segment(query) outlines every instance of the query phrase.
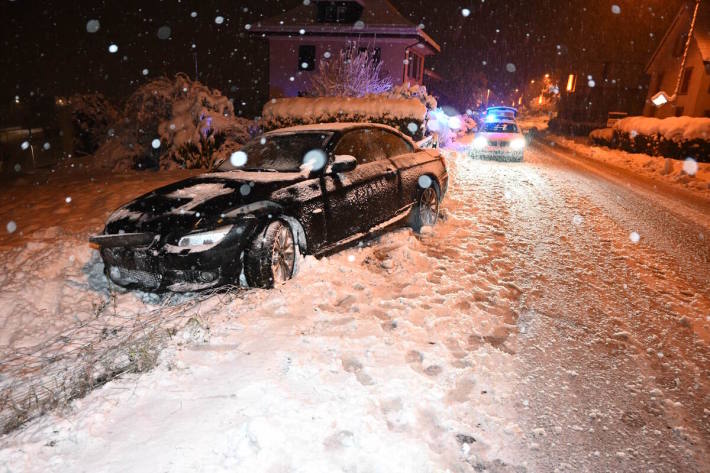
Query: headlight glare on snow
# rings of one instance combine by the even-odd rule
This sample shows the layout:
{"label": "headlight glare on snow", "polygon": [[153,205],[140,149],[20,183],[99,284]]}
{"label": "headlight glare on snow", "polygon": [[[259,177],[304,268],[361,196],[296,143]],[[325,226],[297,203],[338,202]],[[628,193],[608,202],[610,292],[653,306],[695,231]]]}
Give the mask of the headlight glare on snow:
{"label": "headlight glare on snow", "polygon": [[473,146],[474,148],[479,150],[484,149],[487,145],[488,147],[488,139],[483,136],[479,136],[475,138],[473,142]]}
{"label": "headlight glare on snow", "polygon": [[521,150],[525,147],[526,143],[524,138],[517,138],[513,140],[512,140],[510,145],[512,149],[517,151]]}
{"label": "headlight glare on snow", "polygon": [[232,228],[234,226],[230,225],[206,232],[197,233],[186,235],[179,239],[178,246],[181,247],[192,247],[210,245],[214,245],[222,241]]}

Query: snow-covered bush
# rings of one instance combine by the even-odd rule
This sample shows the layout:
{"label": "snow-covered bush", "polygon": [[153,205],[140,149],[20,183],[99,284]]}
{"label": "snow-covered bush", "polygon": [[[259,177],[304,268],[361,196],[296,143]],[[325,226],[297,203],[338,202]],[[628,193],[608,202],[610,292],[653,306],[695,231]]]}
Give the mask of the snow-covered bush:
{"label": "snow-covered bush", "polygon": [[391,89],[386,95],[387,97],[392,98],[417,99],[424,105],[428,111],[436,109],[438,104],[436,98],[429,94],[425,86],[417,84],[412,84],[408,82],[407,83],[399,85]]}
{"label": "snow-covered bush", "polygon": [[93,154],[107,139],[109,130],[117,118],[118,114],[116,109],[110,101],[103,95],[99,93],[88,93],[71,96],[68,102],[72,120],[74,145],[74,151],[78,154]]}
{"label": "snow-covered bush", "polygon": [[177,74],[174,79],[160,78],[143,85],[136,90],[127,101],[113,131],[115,142],[106,143],[96,155],[110,161],[123,160],[143,166],[158,166],[165,168],[176,166],[191,168],[209,168],[218,160],[225,159],[249,139],[249,120],[235,117],[232,103],[218,91],[190,79],[184,74]]}
{"label": "snow-covered bush", "polygon": [[352,42],[338,53],[319,61],[316,72],[311,77],[309,95],[320,97],[364,97],[371,94],[383,94],[392,88],[392,79],[384,75],[382,70],[383,62],[376,56],[374,51],[367,48],[360,48],[357,42]]}
{"label": "snow-covered bush", "polygon": [[673,117],[662,119],[646,117],[629,117],[616,122],[611,132],[611,137],[596,134],[592,139],[595,144],[619,148],[625,151],[681,159],[692,158],[700,162],[710,162],[710,118],[680,117]]}
{"label": "snow-covered bush", "polygon": [[594,130],[588,135],[592,143],[598,146],[605,146],[612,147],[614,142],[614,130],[611,128],[603,128]]}
{"label": "snow-covered bush", "polygon": [[417,99],[391,98],[380,96],[369,96],[360,98],[331,97],[311,98],[293,98],[273,99],[265,105],[262,114],[262,123],[265,130],[270,130],[292,126],[319,123],[346,122],[371,122],[385,124],[396,128],[416,140],[422,139],[423,133],[423,125],[427,112],[426,106]]}

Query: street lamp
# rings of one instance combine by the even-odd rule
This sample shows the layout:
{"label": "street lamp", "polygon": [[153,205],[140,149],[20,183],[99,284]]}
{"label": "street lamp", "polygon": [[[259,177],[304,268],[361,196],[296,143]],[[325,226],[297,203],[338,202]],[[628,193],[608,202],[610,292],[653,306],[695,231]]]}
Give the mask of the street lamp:
{"label": "street lamp", "polygon": [[689,49],[693,36],[700,4],[700,0],[696,0],[696,1],[688,35],[686,42],[675,89],[673,95],[669,95],[664,91],[660,91],[651,98],[651,101],[658,109],[668,103],[674,102],[676,101],[683,77]]}

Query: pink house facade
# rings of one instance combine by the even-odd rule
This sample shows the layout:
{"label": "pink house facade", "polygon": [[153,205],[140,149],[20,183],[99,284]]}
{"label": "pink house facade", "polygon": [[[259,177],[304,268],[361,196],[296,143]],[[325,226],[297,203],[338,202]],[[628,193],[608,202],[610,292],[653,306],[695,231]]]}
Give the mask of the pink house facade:
{"label": "pink house facade", "polygon": [[319,61],[338,54],[340,50],[355,42],[360,49],[366,48],[383,63],[382,71],[391,77],[395,85],[405,83],[422,84],[425,77],[425,59],[440,51],[440,46],[419,27],[406,19],[386,0],[362,0],[328,1],[314,0],[289,11],[278,17],[272,18],[252,26],[251,33],[269,40],[269,92],[271,98],[288,97],[303,95],[308,91],[311,75],[315,73]]}

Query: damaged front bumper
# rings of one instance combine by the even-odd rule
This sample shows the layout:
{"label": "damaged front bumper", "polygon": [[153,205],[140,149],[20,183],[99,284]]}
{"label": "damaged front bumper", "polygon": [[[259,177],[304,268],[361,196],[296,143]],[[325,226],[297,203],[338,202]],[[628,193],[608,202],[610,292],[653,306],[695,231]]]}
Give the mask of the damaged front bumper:
{"label": "damaged front bumper", "polygon": [[[206,251],[191,251],[188,247],[178,252],[168,251],[164,248],[154,248],[157,239],[146,234],[142,238],[136,234],[125,234],[128,240],[120,240],[125,235],[101,235],[91,238],[92,242],[99,245],[99,250],[104,263],[106,276],[117,285],[131,289],[139,289],[151,292],[173,291],[178,292],[192,292],[211,288],[236,280],[241,272],[241,243],[233,240],[230,244],[218,245]],[[126,241],[139,245],[127,246]]]}

